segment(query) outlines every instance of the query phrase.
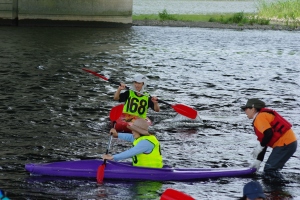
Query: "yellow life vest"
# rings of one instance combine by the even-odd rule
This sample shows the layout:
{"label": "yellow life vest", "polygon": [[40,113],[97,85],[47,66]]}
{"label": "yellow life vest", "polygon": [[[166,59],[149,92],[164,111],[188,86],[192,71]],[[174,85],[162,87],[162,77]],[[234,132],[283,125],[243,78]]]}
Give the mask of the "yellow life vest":
{"label": "yellow life vest", "polygon": [[162,154],[161,156],[160,144],[156,137],[154,135],[150,135],[148,136],[142,136],[135,140],[134,139],[133,146],[134,146],[142,140],[147,140],[154,144],[154,148],[153,148],[152,152],[148,153],[144,153],[136,155],[132,158],[133,164],[133,166],[148,167],[158,168],[162,168],[163,167]]}
{"label": "yellow life vest", "polygon": [[123,108],[123,113],[125,113],[136,116],[141,118],[146,119],[148,108],[148,96],[145,95],[141,96],[137,96],[134,91],[130,90],[129,91],[129,96],[125,103],[124,107]]}

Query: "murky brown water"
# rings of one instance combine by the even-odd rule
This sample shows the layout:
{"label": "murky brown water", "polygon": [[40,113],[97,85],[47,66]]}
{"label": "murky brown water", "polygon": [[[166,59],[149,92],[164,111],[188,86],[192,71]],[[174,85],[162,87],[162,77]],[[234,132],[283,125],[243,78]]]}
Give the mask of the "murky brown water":
{"label": "murky brown water", "polygon": [[[165,163],[178,167],[244,167],[251,158],[252,147],[257,144],[252,133],[251,123],[238,107],[251,97],[259,97],[264,99],[270,107],[275,108],[291,121],[298,136],[300,132],[300,107],[299,82],[300,41],[298,32],[276,31],[242,31],[187,28],[153,27],[133,27],[129,29],[46,28],[0,27],[1,44],[0,49],[1,132],[0,185],[12,199],[142,199],[146,195],[148,199],[158,199],[160,193],[169,187],[185,192],[197,199],[236,199],[242,195],[242,188],[245,183],[253,179],[261,180],[260,174],[246,178],[225,178],[214,180],[191,182],[109,182],[97,187],[95,180],[42,180],[28,175],[23,168],[26,163],[37,163],[64,160],[99,158],[106,150],[108,139],[108,112],[117,102],[111,101],[116,87],[81,70],[84,67],[94,70],[116,80],[130,83],[136,72],[144,74],[149,78],[149,93],[171,103],[184,103],[198,110],[200,119],[192,121],[179,116],[168,106],[163,105],[160,113],[149,112],[155,123],[153,128],[162,144]],[[280,195],[276,191],[285,196],[299,197],[300,175],[299,152],[285,166],[283,174],[290,183],[281,187],[262,183],[267,194],[274,198]],[[115,143],[111,150],[114,154],[128,148],[131,144]]]}

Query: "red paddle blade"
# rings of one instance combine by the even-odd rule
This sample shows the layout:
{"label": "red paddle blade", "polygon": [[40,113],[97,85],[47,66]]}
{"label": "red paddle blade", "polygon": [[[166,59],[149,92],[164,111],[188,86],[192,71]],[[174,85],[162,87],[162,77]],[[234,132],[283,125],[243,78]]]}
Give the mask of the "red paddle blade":
{"label": "red paddle blade", "polygon": [[81,69],[83,70],[94,75],[99,77],[107,81],[108,81],[108,78],[97,73],[91,70],[85,68]]}
{"label": "red paddle blade", "polygon": [[160,199],[161,200],[195,200],[194,198],[182,192],[169,188],[168,188],[162,195]]}
{"label": "red paddle blade", "polygon": [[116,121],[121,115],[122,114],[124,105],[122,104],[120,104],[112,108],[110,112],[110,116],[109,116],[111,121]]}
{"label": "red paddle blade", "polygon": [[172,108],[178,113],[189,118],[194,119],[196,118],[198,113],[197,112],[196,110],[186,105],[182,104],[174,104],[176,105],[172,105]]}
{"label": "red paddle blade", "polygon": [[97,174],[97,183],[102,183],[104,178],[104,174],[105,166],[107,165],[103,164],[102,165],[98,167]]}

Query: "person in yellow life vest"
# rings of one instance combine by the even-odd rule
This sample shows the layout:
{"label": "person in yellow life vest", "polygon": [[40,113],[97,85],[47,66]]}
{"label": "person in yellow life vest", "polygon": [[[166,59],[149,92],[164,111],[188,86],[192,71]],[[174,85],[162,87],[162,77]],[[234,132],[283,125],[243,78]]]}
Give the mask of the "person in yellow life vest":
{"label": "person in yellow life vest", "polygon": [[250,166],[259,170],[260,165],[264,158],[268,146],[273,149],[271,153],[265,164],[263,177],[267,179],[271,178],[277,178],[282,179],[282,176],[279,171],[282,170],[287,161],[290,159],[297,149],[297,138],[295,134],[291,128],[292,126],[291,124],[274,110],[267,108],[264,102],[256,98],[252,98],[247,101],[246,105],[240,107],[245,113],[249,119],[253,119],[253,123],[254,131],[256,135],[259,142],[258,146],[254,150],[252,154],[256,161]]}
{"label": "person in yellow life vest", "polygon": [[[125,102],[123,110],[123,113],[127,114],[127,118],[130,118],[130,116],[137,118],[141,118],[146,119],[147,115],[148,108],[150,108],[158,113],[160,110],[157,97],[154,96],[150,97],[150,95],[145,92],[145,90],[147,83],[146,77],[143,75],[137,75],[134,79],[133,86],[133,90],[128,90],[127,91],[125,83],[121,83],[114,95],[114,100],[121,102]],[[121,92],[121,91],[126,89],[126,91],[122,93]]]}
{"label": "person in yellow life vest", "polygon": [[160,144],[156,137],[148,132],[148,128],[149,126],[145,119],[136,119],[131,125],[127,126],[133,133],[118,133],[113,127],[110,131],[113,137],[128,141],[133,143],[133,147],[121,153],[113,155],[106,154],[101,157],[104,159],[118,161],[123,159],[132,158],[132,162],[133,166],[146,167],[159,168],[163,168],[163,161],[161,153]]}

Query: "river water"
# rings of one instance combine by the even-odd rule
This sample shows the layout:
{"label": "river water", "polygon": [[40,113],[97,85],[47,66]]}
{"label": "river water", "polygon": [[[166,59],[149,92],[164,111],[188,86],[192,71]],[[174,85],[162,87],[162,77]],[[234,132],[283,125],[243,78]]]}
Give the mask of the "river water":
{"label": "river water", "polygon": [[[251,122],[239,108],[249,98],[256,97],[261,98],[272,108],[278,111],[291,122],[298,137],[300,132],[300,97],[299,93],[300,77],[300,40],[298,32],[249,30],[239,31],[234,30],[167,27],[145,27],[141,26],[126,29],[14,27],[0,27],[0,35],[1,115],[0,188],[6,191],[11,199],[159,199],[160,194],[169,187],[186,193],[197,199],[236,199],[242,196],[243,185],[253,179],[260,181],[266,193],[272,199],[300,199],[300,187],[299,149],[289,161],[282,172],[288,183],[280,186],[263,182],[261,178],[262,166],[258,174],[248,177],[226,178],[189,182],[135,182],[107,181],[102,185],[97,185],[94,179],[41,179],[29,175],[24,169],[25,163],[39,163],[69,160],[100,158],[107,148],[109,124],[108,113],[117,102],[112,101],[115,86],[83,71],[83,67],[96,71],[116,80],[125,82],[129,84],[136,73],[145,74],[149,80],[148,92],[172,104],[183,103],[197,109],[199,117],[194,121],[178,115],[170,106],[161,104],[161,112],[157,113],[149,111],[149,115],[154,121],[153,131],[161,142],[165,164],[177,167],[230,167],[242,167],[253,161],[251,157],[252,148],[257,144],[256,139],[252,132]],[[110,152],[117,153],[129,148],[131,144],[114,141]]]}

